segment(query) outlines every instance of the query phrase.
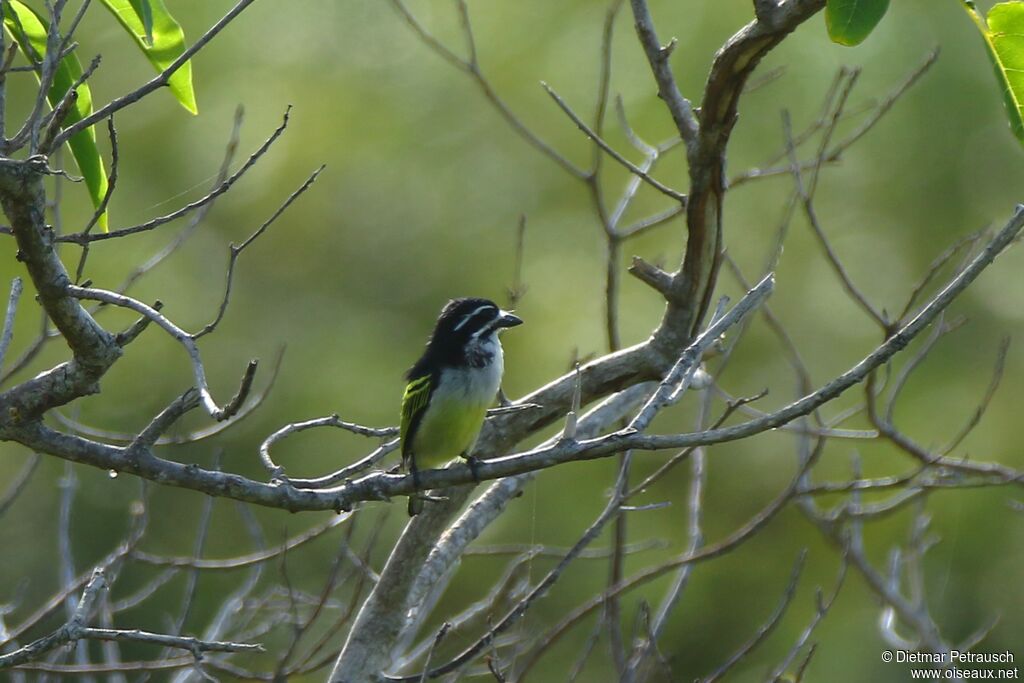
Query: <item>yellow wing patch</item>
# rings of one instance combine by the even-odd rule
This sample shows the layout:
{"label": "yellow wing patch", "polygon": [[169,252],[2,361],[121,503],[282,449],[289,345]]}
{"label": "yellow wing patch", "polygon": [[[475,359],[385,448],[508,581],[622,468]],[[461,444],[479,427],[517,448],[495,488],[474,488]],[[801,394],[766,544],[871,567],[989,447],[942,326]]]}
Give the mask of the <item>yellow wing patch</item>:
{"label": "yellow wing patch", "polygon": [[401,432],[404,447],[406,438],[409,436],[408,431],[415,416],[425,408],[428,402],[431,388],[429,375],[411,380],[406,387],[402,401]]}

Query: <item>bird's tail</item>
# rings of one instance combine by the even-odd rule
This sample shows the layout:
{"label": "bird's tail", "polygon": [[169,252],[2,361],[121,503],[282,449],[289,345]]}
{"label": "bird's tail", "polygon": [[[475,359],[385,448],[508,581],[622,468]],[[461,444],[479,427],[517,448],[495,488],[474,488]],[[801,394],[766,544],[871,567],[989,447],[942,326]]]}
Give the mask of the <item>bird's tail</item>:
{"label": "bird's tail", "polygon": [[416,490],[409,496],[408,503],[408,516],[413,517],[423,510],[423,499],[422,494],[419,490],[420,486],[419,472],[414,460],[410,459],[408,466],[413,479]]}

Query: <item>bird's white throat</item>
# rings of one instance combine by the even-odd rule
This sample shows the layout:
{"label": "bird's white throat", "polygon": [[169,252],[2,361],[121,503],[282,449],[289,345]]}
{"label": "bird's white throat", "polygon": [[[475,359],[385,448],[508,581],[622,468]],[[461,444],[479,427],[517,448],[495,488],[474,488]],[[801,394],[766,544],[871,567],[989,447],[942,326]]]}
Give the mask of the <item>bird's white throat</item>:
{"label": "bird's white throat", "polygon": [[446,368],[440,386],[460,395],[469,403],[491,405],[500,386],[503,370],[503,350],[496,333],[492,333],[476,341],[471,341],[465,348],[467,364],[461,367]]}

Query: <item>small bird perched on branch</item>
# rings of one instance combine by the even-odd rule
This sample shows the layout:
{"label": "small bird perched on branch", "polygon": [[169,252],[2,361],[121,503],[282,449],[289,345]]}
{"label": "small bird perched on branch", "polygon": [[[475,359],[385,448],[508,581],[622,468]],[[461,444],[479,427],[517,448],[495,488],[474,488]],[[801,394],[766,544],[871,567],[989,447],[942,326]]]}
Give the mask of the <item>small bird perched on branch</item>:
{"label": "small bird perched on branch", "polygon": [[[460,298],[452,300],[442,309],[422,356],[406,374],[407,384],[402,402],[401,431],[402,460],[419,489],[419,470],[439,467],[458,456],[464,457],[475,471],[477,461],[470,452],[479,434],[488,409],[493,403],[500,387],[503,371],[503,351],[498,335],[503,329],[523,324],[520,318],[501,309],[490,300],[479,298]],[[411,517],[422,510],[423,497],[415,493],[409,498],[408,511]]]}

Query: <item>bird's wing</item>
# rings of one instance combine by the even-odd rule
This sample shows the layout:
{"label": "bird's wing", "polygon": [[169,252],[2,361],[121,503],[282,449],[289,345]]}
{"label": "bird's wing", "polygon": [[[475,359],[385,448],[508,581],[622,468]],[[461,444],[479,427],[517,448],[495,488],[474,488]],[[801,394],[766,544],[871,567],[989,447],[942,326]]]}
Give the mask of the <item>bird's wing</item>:
{"label": "bird's wing", "polygon": [[402,449],[403,462],[407,467],[410,455],[411,443],[414,430],[418,425],[428,404],[432,388],[431,374],[413,378],[407,383],[402,402],[401,427]]}

